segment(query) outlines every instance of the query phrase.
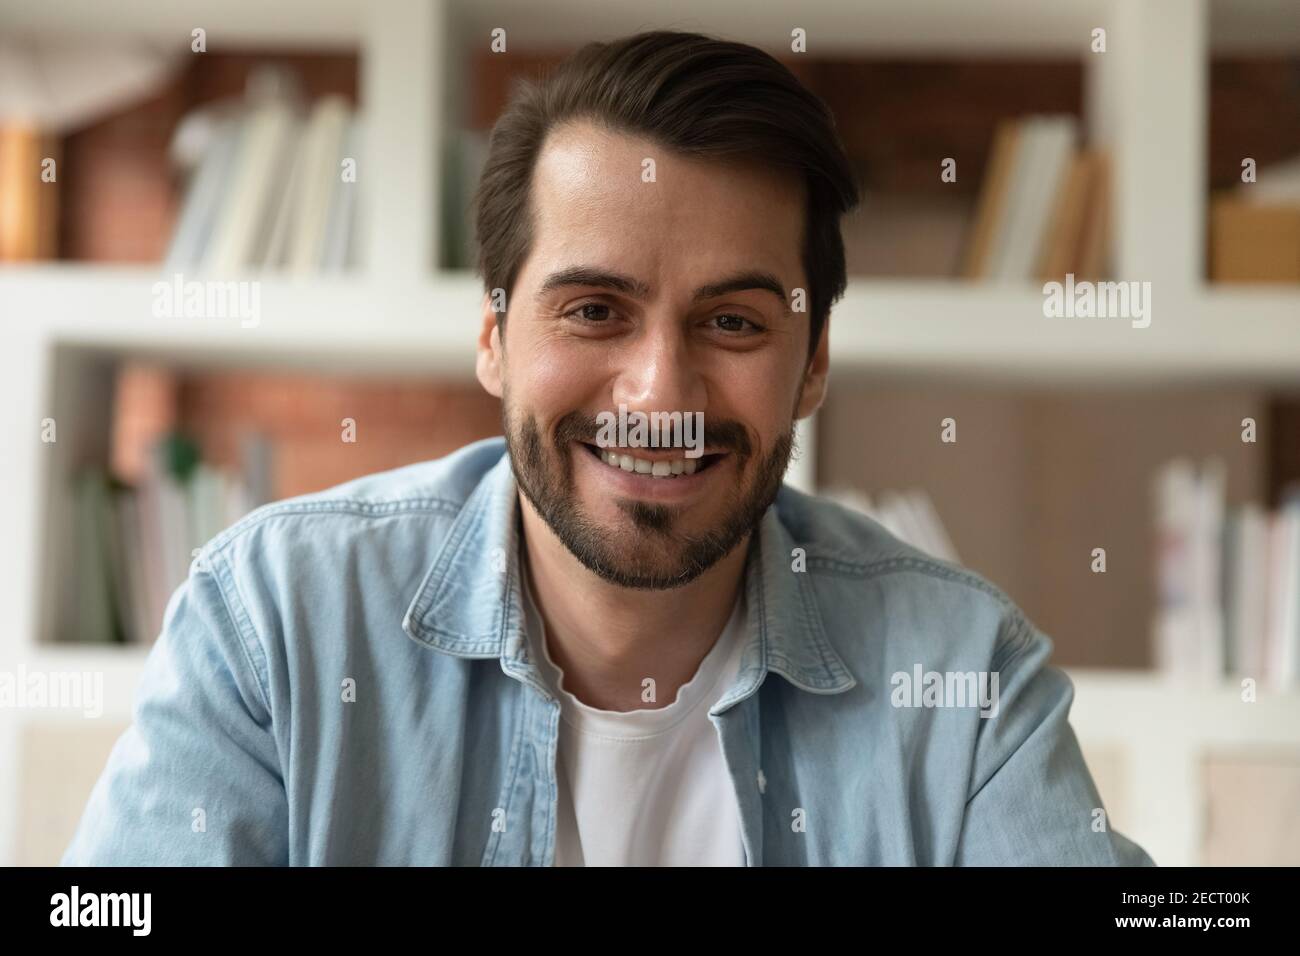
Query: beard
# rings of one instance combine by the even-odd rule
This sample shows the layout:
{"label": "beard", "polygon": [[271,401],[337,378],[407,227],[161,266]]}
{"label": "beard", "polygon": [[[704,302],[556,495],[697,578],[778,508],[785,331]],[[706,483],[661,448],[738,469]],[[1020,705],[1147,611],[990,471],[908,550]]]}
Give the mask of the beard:
{"label": "beard", "polygon": [[[666,590],[687,585],[723,559],[756,527],[776,497],[795,446],[795,422],[778,439],[770,453],[758,461],[748,481],[709,528],[688,530],[679,526],[687,519],[682,507],[621,498],[613,500],[626,521],[614,527],[601,524],[582,508],[574,478],[572,456],[575,442],[595,443],[598,427],[595,417],[574,411],[559,419],[550,437],[545,437],[535,419],[526,413],[514,414],[507,391],[503,396],[502,423],[516,481],[524,495],[564,546],[588,569],[607,582],[623,587],[647,590]],[[739,481],[744,482],[755,453],[745,426],[731,420],[709,424],[709,448],[730,453],[723,461],[733,464]]]}

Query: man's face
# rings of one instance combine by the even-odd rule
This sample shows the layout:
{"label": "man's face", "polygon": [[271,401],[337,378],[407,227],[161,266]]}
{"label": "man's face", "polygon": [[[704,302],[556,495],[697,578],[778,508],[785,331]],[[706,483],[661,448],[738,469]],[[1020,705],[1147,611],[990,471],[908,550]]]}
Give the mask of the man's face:
{"label": "man's face", "polygon": [[[503,424],[517,481],[525,496],[571,553],[604,579],[625,587],[670,588],[688,583],[726,555],[753,529],[777,493],[791,452],[795,419],[813,412],[825,394],[825,344],[808,367],[809,313],[790,309],[795,288],[808,289],[801,263],[803,199],[800,181],[766,171],[679,156],[642,139],[575,122],[553,131],[539,156],[532,185],[533,244],[508,303],[503,347],[489,303],[480,342],[479,376],[489,391],[503,398]],[[617,416],[622,405],[629,413],[702,413],[704,456],[688,458],[685,447],[601,446],[601,413]]]}

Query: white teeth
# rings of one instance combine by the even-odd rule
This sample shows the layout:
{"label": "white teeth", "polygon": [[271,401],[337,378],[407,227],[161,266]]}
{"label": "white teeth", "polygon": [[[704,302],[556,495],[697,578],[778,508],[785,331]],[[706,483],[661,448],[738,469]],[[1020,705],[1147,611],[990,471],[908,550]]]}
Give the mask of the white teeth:
{"label": "white teeth", "polygon": [[657,478],[671,478],[695,474],[699,467],[699,460],[681,458],[669,460],[650,461],[604,449],[598,449],[601,460],[608,465],[625,471]]}

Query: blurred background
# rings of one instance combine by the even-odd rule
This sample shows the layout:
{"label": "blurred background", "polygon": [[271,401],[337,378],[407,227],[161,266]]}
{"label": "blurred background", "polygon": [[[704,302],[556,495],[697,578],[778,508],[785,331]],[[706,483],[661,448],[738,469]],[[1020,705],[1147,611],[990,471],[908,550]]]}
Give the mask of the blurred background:
{"label": "blurred background", "polygon": [[[468,208],[491,128],[519,77],[535,77],[583,43],[651,28],[693,29],[755,44],[777,56],[831,106],[865,190],[863,207],[844,224],[851,288],[832,316],[832,396],[808,428],[789,482],[861,508],[916,545],[976,570],[1007,591],[1049,637],[1077,687],[1072,719],[1114,825],[1164,864],[1300,864],[1300,10],[1292,0],[806,0],[797,4],[607,0],[303,0],[145,3],[66,0],[0,6],[0,292],[3,469],[0,682],[0,864],[57,862],[113,742],[129,721],[133,686],[193,549],[255,505],[444,453],[499,431],[497,405],[471,377],[480,301]],[[1044,282],[1076,280],[1150,282],[1150,320],[1044,317]],[[61,673],[103,678],[101,714],[37,698]],[[224,302],[192,296],[187,283],[232,284]]]}

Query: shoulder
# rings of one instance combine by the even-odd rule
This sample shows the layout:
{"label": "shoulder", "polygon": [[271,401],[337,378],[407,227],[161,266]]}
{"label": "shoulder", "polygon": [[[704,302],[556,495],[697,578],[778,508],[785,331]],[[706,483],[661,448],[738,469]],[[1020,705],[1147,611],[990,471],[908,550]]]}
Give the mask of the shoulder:
{"label": "shoulder", "polygon": [[807,572],[828,622],[837,647],[850,651],[871,636],[880,650],[946,658],[953,649],[970,651],[983,660],[1006,660],[1038,644],[1050,651],[1051,641],[1040,633],[1004,590],[976,571],[934,556],[902,540],[867,515],[824,498],[811,496],[786,487],[777,500],[778,515],[796,547],[804,549]]}
{"label": "shoulder", "polygon": [[272,561],[300,560],[325,551],[334,563],[351,549],[381,550],[387,545],[428,547],[437,540],[429,531],[449,527],[489,471],[498,464],[505,451],[504,440],[497,438],[476,442],[442,458],[367,475],[321,491],[278,501],[259,507],[206,543],[195,558],[199,562],[229,562],[244,566]]}

